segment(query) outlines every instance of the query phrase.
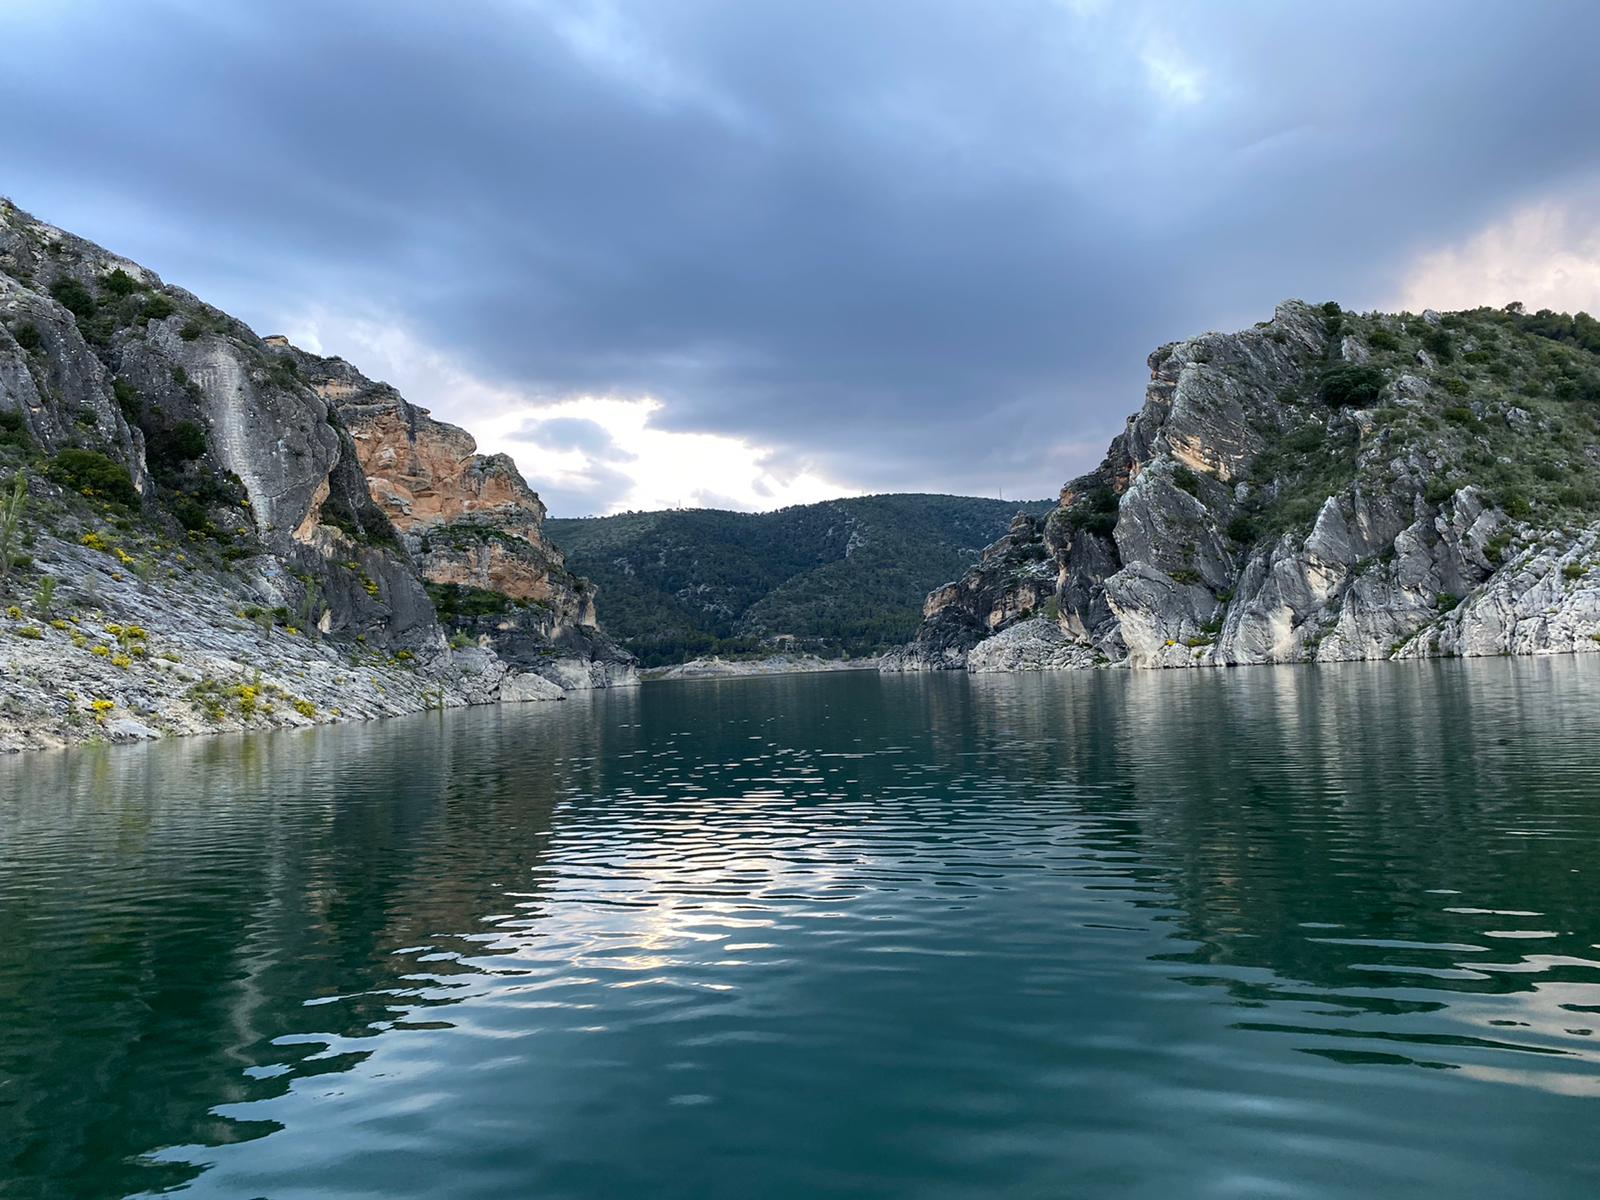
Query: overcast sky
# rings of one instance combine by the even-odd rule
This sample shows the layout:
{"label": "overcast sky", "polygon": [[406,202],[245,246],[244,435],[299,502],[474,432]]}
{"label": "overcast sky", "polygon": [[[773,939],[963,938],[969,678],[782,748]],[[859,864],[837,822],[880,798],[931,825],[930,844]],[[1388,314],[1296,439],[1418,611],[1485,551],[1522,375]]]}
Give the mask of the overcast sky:
{"label": "overcast sky", "polygon": [[343,357],[515,457],[558,516],[691,503],[758,509],[858,491],[929,490],[1037,498],[1092,464],[1142,397],[1146,354],[1163,341],[1263,320],[1288,295],[1370,308],[1507,302],[1600,310],[1600,5],[1585,3],[1140,3],[1135,0],[646,0],[613,2],[338,0],[0,0],[0,191],[37,215],[125,253],[267,332]]}

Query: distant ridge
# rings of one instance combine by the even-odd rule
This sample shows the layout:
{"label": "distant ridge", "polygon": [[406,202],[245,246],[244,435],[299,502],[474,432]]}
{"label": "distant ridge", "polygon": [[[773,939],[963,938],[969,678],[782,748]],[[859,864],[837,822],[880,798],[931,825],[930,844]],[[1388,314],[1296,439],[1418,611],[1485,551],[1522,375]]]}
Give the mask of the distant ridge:
{"label": "distant ridge", "polygon": [[918,630],[926,593],[973,567],[983,547],[1004,535],[1019,512],[1040,516],[1054,508],[1054,500],[1023,502],[932,494],[882,494],[794,506],[765,514],[689,509],[547,521],[551,536],[564,546],[572,569],[595,580],[604,606],[608,631],[650,667],[709,654],[754,654],[777,648],[811,651],[827,657],[873,654],[905,641]]}

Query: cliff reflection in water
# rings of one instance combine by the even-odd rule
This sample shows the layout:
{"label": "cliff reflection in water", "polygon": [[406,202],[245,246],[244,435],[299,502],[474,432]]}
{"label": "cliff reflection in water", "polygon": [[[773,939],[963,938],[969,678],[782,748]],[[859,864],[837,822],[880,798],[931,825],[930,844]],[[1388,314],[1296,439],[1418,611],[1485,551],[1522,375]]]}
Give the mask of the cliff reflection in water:
{"label": "cliff reflection in water", "polygon": [[1534,661],[1026,677],[794,677],[663,684],[566,703],[26,759],[0,764],[0,1109],[4,1156],[18,1196],[115,1195],[189,1180],[201,1194],[283,1194],[316,1179],[327,1195],[625,1194],[964,1195],[1075,1184],[1154,1194],[1245,1177],[1328,1196],[1409,1184],[1521,1180],[1523,1195],[1559,1195],[1596,1174],[1582,1134],[1600,1085],[1600,915],[1592,901],[1600,820],[1600,673],[1582,661]]}

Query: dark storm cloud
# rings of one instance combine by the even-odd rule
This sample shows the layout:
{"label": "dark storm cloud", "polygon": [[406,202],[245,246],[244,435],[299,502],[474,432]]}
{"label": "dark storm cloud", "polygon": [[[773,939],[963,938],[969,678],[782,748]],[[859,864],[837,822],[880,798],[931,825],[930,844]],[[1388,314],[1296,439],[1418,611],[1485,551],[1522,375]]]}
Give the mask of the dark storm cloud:
{"label": "dark storm cloud", "polygon": [[737,434],[856,486],[1044,493],[1089,461],[1140,396],[1144,355],[1159,341],[1263,318],[1286,295],[1369,304],[1390,295],[1412,254],[1461,237],[1523,202],[1579,185],[1600,165],[1590,132],[1600,101],[1591,55],[1600,8],[1574,4],[1159,5],[1021,0],[991,4],[945,2],[333,4],[286,0],[269,5],[23,3],[0,41],[0,189],[43,216],[109,243],[248,317],[272,322],[304,305],[400,320],[489,379],[541,391],[658,395],[667,426]]}

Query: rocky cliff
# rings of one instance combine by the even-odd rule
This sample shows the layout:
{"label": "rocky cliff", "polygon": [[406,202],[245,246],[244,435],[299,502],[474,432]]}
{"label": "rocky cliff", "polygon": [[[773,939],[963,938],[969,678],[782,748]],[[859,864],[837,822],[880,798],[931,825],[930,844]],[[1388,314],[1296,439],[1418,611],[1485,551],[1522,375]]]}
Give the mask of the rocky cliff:
{"label": "rocky cliff", "polygon": [[[557,684],[628,681],[628,663],[594,629],[594,607],[538,535],[543,509],[507,460],[477,459],[468,437],[393,398],[390,409],[428,431],[421,457],[455,464],[402,504],[404,480],[364,466],[368,449],[383,454],[357,395],[340,396],[335,368],[372,395],[385,391],[334,360],[316,360],[258,338],[247,326],[137,265],[0,202],[0,484],[0,586],[5,592],[0,654],[7,746],[314,719],[558,693]],[[446,530],[477,525],[508,554],[417,547],[430,525]],[[453,616],[440,621],[440,587]]]}
{"label": "rocky cliff", "polygon": [[605,687],[637,681],[635,662],[597,628],[594,585],[568,570],[562,552],[544,535],[546,508],[508,455],[482,456],[469,432],[434,419],[387,384],[370,381],[342,359],[316,357],[291,348],[280,338],[269,338],[269,345],[291,356],[301,376],[337,413],[350,434],[374,501],[399,532],[429,586],[445,624],[522,669],[534,671],[567,688]]}
{"label": "rocky cliff", "polygon": [[1459,655],[1600,651],[1600,439],[1600,325],[1586,317],[1509,310],[1385,315],[1287,301],[1265,322],[1238,334],[1210,334],[1162,347],[1152,355],[1146,399],[1096,470],[1066,485],[1058,508],[1042,521],[1019,520],[967,576],[930,594],[917,640],[891,657],[885,669],[1017,670],[1097,666],[1173,667]]}

